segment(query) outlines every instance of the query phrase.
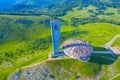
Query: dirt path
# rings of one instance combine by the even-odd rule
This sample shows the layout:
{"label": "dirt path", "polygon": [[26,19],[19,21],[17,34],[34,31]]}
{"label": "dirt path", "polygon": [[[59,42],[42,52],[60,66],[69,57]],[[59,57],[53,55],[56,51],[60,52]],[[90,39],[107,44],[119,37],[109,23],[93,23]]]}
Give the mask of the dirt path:
{"label": "dirt path", "polygon": [[32,64],[28,66],[22,67],[23,69],[32,67],[37,66],[48,61],[61,60],[65,59],[69,59],[69,57],[64,57],[66,58],[51,58],[49,59],[48,57],[48,59],[41,62],[40,63]]}

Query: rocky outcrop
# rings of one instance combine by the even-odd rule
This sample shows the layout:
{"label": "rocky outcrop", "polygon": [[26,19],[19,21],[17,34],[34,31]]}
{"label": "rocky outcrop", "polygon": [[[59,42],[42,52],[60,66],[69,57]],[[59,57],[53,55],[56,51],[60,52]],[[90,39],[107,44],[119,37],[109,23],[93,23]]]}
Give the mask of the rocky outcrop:
{"label": "rocky outcrop", "polygon": [[[99,71],[101,67],[99,65],[91,63],[84,62],[78,61],[80,60],[73,59],[74,62],[69,62],[67,61],[71,61],[71,59],[67,59],[69,60],[53,60],[47,61],[43,63],[31,66],[30,66],[23,68],[22,68],[18,70],[14,73],[8,77],[8,80],[78,80],[80,79],[85,80],[87,79],[98,80],[98,75],[96,78],[96,75]],[[93,74],[92,76],[90,75],[86,76],[86,75],[81,73],[82,72],[85,73],[82,71],[87,71],[87,69],[85,70],[85,66],[86,67],[89,67],[90,67],[91,71],[89,71],[89,69],[87,74],[90,73],[88,74]],[[81,63],[81,66],[73,67],[77,65],[74,64],[76,64],[80,65]],[[66,62],[68,62],[68,63],[67,65]],[[84,69],[84,70],[83,70],[82,70],[83,67]],[[91,72],[94,71],[96,72]],[[92,67],[94,68],[91,68]],[[96,69],[97,68],[99,69]],[[80,70],[81,68],[81,71]]]}

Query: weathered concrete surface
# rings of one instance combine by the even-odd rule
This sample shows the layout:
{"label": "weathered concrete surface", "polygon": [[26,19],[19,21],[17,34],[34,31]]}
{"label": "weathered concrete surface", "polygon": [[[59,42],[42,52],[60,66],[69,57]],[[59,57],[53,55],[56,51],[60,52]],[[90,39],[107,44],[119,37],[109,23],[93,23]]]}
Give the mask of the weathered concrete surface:
{"label": "weathered concrete surface", "polygon": [[60,41],[60,21],[56,20],[54,20],[49,23],[51,23],[52,37],[52,41],[53,45],[54,53],[55,54],[59,53]]}
{"label": "weathered concrete surface", "polygon": [[120,47],[112,47],[110,48],[116,55],[120,56]]}
{"label": "weathered concrete surface", "polygon": [[80,39],[74,38],[70,39],[69,39],[63,42],[63,50],[65,54],[71,57],[81,59],[87,61],[88,61],[93,50],[93,49],[92,45],[88,42]]}

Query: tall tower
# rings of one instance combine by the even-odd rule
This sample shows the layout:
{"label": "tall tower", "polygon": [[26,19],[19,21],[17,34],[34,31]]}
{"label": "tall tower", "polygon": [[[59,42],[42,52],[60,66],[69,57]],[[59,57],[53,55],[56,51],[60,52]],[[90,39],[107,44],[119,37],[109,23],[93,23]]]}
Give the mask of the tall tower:
{"label": "tall tower", "polygon": [[54,20],[50,22],[51,24],[52,36],[52,40],[54,51],[54,55],[59,53],[60,39],[60,21],[56,20]]}

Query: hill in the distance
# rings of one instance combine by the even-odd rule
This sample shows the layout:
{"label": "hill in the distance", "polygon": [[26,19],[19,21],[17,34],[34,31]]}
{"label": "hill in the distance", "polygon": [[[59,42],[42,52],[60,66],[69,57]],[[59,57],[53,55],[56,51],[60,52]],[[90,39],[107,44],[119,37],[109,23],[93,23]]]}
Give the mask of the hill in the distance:
{"label": "hill in the distance", "polygon": [[119,10],[120,6],[119,0],[17,0],[16,3],[17,4],[15,4],[9,8],[5,10],[5,12],[9,12],[16,13],[14,12],[19,13],[17,12],[22,13],[26,13],[41,14],[45,14],[53,16],[61,16],[65,14],[67,13],[65,12],[72,10],[72,8],[79,6],[80,10],[81,9],[90,5],[92,5],[98,8],[99,9],[103,10],[107,8],[108,7],[118,8]]}

